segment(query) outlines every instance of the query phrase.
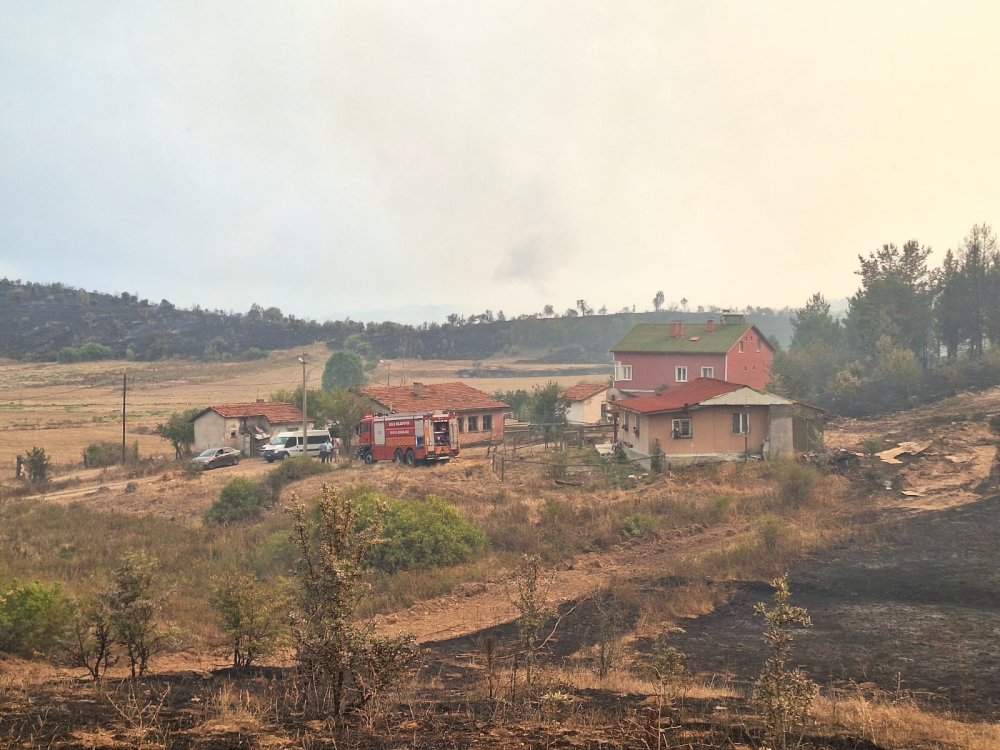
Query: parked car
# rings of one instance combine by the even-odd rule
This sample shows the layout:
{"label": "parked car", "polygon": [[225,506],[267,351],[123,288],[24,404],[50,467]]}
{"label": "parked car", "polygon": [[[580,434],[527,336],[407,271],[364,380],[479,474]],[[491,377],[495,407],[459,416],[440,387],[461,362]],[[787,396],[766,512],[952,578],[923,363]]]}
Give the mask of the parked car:
{"label": "parked car", "polygon": [[205,450],[197,456],[192,459],[194,463],[205,469],[209,469],[216,468],[221,466],[234,465],[238,464],[241,456],[240,451],[230,447],[222,447],[220,448],[210,448]]}

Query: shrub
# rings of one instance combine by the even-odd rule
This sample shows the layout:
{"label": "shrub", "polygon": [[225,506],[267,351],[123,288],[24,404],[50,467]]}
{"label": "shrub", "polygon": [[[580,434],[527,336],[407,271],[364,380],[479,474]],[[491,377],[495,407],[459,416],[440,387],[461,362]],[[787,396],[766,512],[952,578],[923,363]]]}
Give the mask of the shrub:
{"label": "shrub", "polygon": [[788,461],[776,463],[775,476],[778,484],[779,496],[782,505],[796,507],[804,504],[811,499],[812,494],[819,477],[815,469],[805,465]]}
{"label": "shrub", "polygon": [[157,559],[142,552],[127,552],[113,572],[110,587],[104,594],[110,625],[116,641],[126,652],[132,678],[141,677],[146,671],[150,657],[163,647],[164,640],[155,621],[162,605],[154,587],[154,578],[158,565]]}
{"label": "shrub", "polygon": [[297,457],[284,459],[277,468],[269,472],[263,483],[272,503],[276,503],[280,497],[281,490],[289,483],[322,473],[332,471],[333,465],[319,463],[307,456],[295,456]]}
{"label": "shrub", "polygon": [[404,676],[416,665],[419,655],[412,636],[385,637],[356,624],[358,605],[367,592],[362,566],[380,534],[380,509],[377,504],[369,518],[363,519],[356,503],[348,494],[339,494],[324,484],[315,520],[310,519],[301,503],[292,508],[295,525],[293,536],[299,556],[296,572],[295,605],[291,619],[298,671],[306,682],[304,694],[309,694],[308,709],[311,714],[336,720],[349,710],[363,708]]}
{"label": "shrub", "polygon": [[769,608],[762,602],[755,605],[755,612],[764,619],[766,628],[765,635],[768,651],[768,657],[753,688],[752,699],[763,714],[767,742],[769,747],[783,750],[801,746],[804,729],[812,703],[818,692],[818,688],[803,671],[792,666],[791,646],[794,638],[792,627],[809,628],[811,620],[806,609],[790,605],[790,591],[786,574],[772,580],[774,606]]}
{"label": "shrub", "polygon": [[215,579],[211,599],[212,604],[219,616],[232,651],[233,667],[237,669],[246,669],[262,657],[272,654],[276,649],[284,617],[281,599],[263,585],[254,574],[231,572]]}
{"label": "shrub", "polygon": [[29,480],[33,483],[44,483],[48,481],[51,468],[51,462],[49,457],[43,448],[37,447],[33,447],[26,455],[25,463]]}
{"label": "shrub", "polygon": [[519,501],[508,506],[495,509],[489,513],[485,520],[484,527],[494,549],[525,554],[538,554],[541,546],[540,532],[536,524],[531,521],[529,507],[524,503]]}
{"label": "shrub", "polygon": [[[122,444],[111,441],[101,441],[89,444],[84,450],[83,459],[85,467],[105,467],[120,464],[122,456]],[[131,464],[138,463],[139,453],[138,441],[126,449],[126,463]]]}
{"label": "shrub", "polygon": [[21,584],[15,581],[0,591],[0,650],[29,657],[36,653],[51,654],[70,622],[72,610],[69,600],[64,597],[58,584],[48,586],[38,583]]}
{"label": "shrub", "polygon": [[439,498],[433,496],[422,502],[393,500],[386,503],[383,524],[382,542],[373,549],[369,562],[375,567],[386,572],[454,565],[474,559],[486,546],[486,535],[461,516],[457,510]]}
{"label": "shrub", "polygon": [[218,499],[214,502],[205,515],[205,521],[223,524],[237,522],[259,517],[265,505],[265,493],[259,485],[245,478],[239,477],[230,481],[223,489]]}
{"label": "shrub", "polygon": [[621,525],[620,532],[621,536],[627,539],[639,539],[654,535],[657,531],[659,526],[659,522],[657,518],[649,514],[640,512],[631,514],[624,519]]}

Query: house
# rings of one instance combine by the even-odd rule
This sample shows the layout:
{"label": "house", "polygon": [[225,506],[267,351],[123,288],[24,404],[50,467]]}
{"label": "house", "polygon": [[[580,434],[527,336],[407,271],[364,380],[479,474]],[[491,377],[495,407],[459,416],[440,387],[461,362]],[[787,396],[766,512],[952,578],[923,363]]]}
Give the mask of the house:
{"label": "house", "polygon": [[608,385],[596,383],[581,383],[567,389],[560,394],[560,398],[568,402],[567,415],[568,422],[572,424],[599,424],[608,422],[607,395]]}
{"label": "house", "polygon": [[702,324],[695,324],[678,321],[671,323],[639,323],[611,349],[614,361],[613,386],[621,397],[648,395],[700,378],[713,378],[764,390],[770,382],[774,348],[754,325],[749,325],[741,314],[724,313],[717,325],[713,318]]}
{"label": "house", "polygon": [[462,446],[503,439],[505,416],[510,409],[509,405],[463,383],[450,382],[430,384],[417,383],[407,386],[383,386],[371,385],[360,387],[359,392],[373,403],[375,410],[387,413],[422,413],[440,411],[454,412],[458,418]]}
{"label": "house", "polygon": [[616,401],[618,417],[618,440],[632,459],[663,454],[671,464],[701,463],[744,459],[749,456],[759,456],[767,459],[788,457],[822,447],[824,410],[761,391],[742,384],[710,378],[699,378],[656,395]]}
{"label": "house", "polygon": [[[194,431],[194,449],[199,452],[207,448],[227,446],[238,449],[246,456],[259,456],[259,449],[270,440],[271,436],[283,431],[302,430],[302,411],[290,403],[258,401],[251,403],[240,403],[216,405],[203,410],[193,417]],[[313,421],[307,420],[307,427],[313,427]]]}

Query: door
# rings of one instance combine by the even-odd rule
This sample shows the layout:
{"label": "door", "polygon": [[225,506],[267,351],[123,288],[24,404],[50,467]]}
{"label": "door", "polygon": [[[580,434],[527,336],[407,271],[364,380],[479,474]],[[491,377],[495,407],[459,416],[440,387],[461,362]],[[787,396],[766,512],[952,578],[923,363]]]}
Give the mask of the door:
{"label": "door", "polygon": [[381,446],[385,446],[385,422],[383,421],[373,423],[374,430],[373,435],[373,444]]}

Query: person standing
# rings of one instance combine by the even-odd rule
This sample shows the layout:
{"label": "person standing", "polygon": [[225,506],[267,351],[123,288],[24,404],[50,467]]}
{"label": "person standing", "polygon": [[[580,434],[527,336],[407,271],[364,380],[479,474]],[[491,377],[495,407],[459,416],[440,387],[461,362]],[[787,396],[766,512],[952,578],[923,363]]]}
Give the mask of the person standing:
{"label": "person standing", "polygon": [[329,463],[331,459],[331,455],[333,450],[333,445],[328,437],[321,447],[320,451],[321,463]]}

